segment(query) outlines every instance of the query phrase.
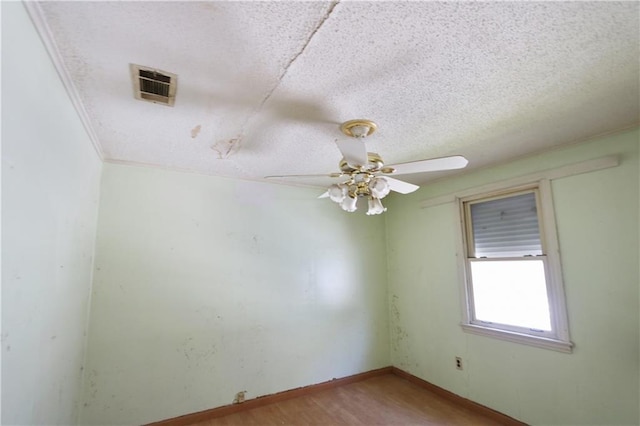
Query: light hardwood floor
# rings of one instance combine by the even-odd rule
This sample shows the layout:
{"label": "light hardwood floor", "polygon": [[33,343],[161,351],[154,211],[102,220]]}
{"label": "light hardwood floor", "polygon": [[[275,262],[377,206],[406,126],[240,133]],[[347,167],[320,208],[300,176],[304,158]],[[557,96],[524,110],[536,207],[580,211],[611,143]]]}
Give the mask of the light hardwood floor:
{"label": "light hardwood floor", "polygon": [[464,425],[498,425],[502,424],[492,419],[463,407],[458,406],[453,402],[393,374],[387,374],[358,382],[291,399],[194,424],[192,426],[207,426],[252,425],[260,426],[283,425]]}

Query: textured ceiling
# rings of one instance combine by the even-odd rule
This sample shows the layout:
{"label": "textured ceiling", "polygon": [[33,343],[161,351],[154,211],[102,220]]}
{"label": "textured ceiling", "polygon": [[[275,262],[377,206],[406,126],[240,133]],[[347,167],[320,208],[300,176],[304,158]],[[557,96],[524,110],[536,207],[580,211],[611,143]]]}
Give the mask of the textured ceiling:
{"label": "textured ceiling", "polygon": [[[380,153],[388,164],[455,154],[467,156],[471,170],[637,124],[640,116],[639,23],[640,8],[638,2],[447,2],[91,2],[43,2],[39,5],[49,31],[82,102],[106,160],[148,164],[214,175],[256,179],[275,174],[329,173],[335,171],[341,156],[335,145],[341,121],[366,117],[378,123],[378,131],[366,140],[368,150]],[[171,107],[134,100],[129,67],[133,63],[178,74],[176,105]],[[408,175],[407,180],[419,184],[447,173]],[[300,181],[317,185],[320,180]]]}

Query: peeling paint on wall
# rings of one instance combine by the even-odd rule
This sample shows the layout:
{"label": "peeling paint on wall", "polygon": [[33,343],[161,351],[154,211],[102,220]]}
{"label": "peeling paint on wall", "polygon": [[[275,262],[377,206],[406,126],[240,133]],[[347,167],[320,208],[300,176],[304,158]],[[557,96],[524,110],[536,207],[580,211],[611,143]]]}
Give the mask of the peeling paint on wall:
{"label": "peeling paint on wall", "polygon": [[242,391],[237,393],[233,401],[234,405],[235,404],[241,403],[245,401],[245,396],[247,391]]}

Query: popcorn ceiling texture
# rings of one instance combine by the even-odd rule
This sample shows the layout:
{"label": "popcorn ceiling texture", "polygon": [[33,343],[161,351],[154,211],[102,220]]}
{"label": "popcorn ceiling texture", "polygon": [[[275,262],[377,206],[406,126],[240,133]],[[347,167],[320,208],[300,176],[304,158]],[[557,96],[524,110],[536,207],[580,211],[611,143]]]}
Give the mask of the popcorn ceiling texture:
{"label": "popcorn ceiling texture", "polygon": [[[44,2],[40,5],[69,74],[73,78],[107,160],[148,164],[207,174],[252,179],[273,175],[336,172],[340,154],[333,141],[342,136],[337,125],[352,118],[367,118],[378,122],[379,131],[366,140],[369,151],[379,152],[388,164],[454,154],[466,155],[474,169],[638,124],[639,110],[639,3],[632,2],[451,3],[431,2],[340,2]],[[177,73],[179,77],[175,108],[137,101],[133,98],[129,62]],[[407,180],[421,184],[444,173],[407,176]],[[322,179],[302,183],[323,184]]]}

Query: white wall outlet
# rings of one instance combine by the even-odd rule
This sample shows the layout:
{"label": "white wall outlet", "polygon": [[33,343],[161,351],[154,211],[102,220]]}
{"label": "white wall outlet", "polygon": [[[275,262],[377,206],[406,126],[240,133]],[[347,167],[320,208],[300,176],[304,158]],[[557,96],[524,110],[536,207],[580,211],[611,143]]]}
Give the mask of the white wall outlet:
{"label": "white wall outlet", "polygon": [[462,359],[461,357],[455,357],[456,368],[459,370],[463,370],[463,366]]}

